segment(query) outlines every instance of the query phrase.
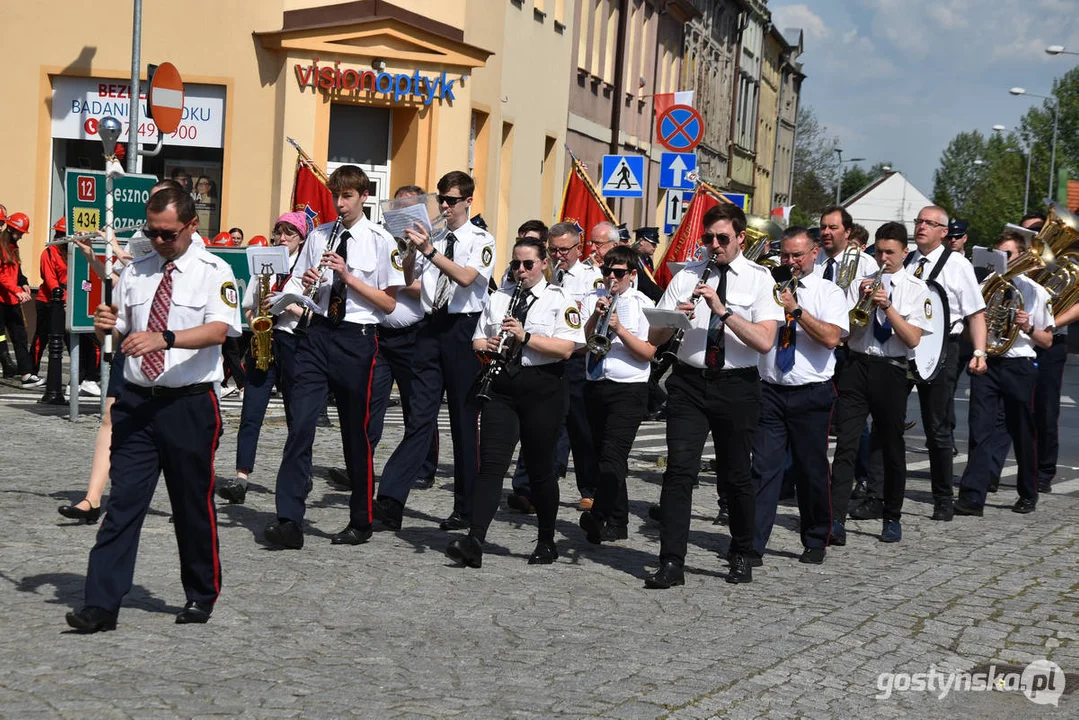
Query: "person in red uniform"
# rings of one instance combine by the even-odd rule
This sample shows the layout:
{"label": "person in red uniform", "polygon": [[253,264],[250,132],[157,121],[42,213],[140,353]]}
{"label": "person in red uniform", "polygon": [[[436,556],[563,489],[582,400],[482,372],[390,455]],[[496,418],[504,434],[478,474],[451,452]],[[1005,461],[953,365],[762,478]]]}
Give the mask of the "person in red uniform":
{"label": "person in red uniform", "polygon": [[21,379],[21,388],[36,388],[45,382],[32,371],[32,362],[28,346],[24,315],[22,305],[31,300],[30,288],[22,270],[18,242],[30,230],[30,219],[25,213],[17,212],[5,218],[0,234],[0,324],[6,328],[6,333],[13,346],[16,358],[17,372]]}

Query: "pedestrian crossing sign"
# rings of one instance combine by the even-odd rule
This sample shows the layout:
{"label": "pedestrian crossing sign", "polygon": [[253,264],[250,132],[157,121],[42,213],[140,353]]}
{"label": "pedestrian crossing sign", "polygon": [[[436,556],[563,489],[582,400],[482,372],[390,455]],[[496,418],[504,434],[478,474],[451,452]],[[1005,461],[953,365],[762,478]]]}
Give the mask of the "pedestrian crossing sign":
{"label": "pedestrian crossing sign", "polygon": [[644,156],[640,155],[604,155],[602,165],[602,172],[601,195],[605,197],[628,198],[643,198]]}

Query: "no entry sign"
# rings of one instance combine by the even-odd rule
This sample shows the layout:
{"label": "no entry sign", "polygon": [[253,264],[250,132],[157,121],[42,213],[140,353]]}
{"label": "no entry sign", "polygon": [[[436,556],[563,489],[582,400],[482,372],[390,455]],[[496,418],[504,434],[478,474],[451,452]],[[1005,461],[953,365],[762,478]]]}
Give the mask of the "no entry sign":
{"label": "no entry sign", "polygon": [[660,141],[665,147],[674,152],[683,153],[693,150],[702,140],[704,129],[703,118],[695,108],[687,105],[673,105],[662,113],[658,119],[658,134]]}
{"label": "no entry sign", "polygon": [[184,103],[184,89],[182,80],[178,71],[171,63],[166,62],[157,67],[152,78],[148,99],[148,103],[151,116],[158,127],[165,135],[175,132],[182,118]]}

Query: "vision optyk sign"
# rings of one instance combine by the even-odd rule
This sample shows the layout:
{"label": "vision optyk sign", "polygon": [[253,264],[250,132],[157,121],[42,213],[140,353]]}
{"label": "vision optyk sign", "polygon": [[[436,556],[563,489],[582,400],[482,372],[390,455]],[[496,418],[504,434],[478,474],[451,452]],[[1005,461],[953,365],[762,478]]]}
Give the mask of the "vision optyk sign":
{"label": "vision optyk sign", "polygon": [[377,72],[370,70],[341,69],[339,61],[331,65],[320,65],[317,58],[309,65],[295,64],[295,71],[298,83],[301,87],[310,87],[328,91],[345,92],[365,92],[389,96],[394,103],[410,99],[429,105],[436,99],[452,102],[455,98],[453,85],[461,78],[449,79],[444,71],[437,76],[424,76],[417,69],[411,74]]}

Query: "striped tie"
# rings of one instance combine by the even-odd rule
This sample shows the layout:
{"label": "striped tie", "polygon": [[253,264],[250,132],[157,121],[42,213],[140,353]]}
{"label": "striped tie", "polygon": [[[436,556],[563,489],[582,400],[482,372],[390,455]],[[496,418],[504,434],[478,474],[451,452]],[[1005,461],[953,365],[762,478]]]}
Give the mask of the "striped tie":
{"label": "striped tie", "polygon": [[[163,275],[152,302],[147,328],[147,332],[162,332],[168,328],[168,318],[171,305],[172,280],[171,274],[175,268],[175,263],[170,261],[163,267]],[[154,381],[163,373],[165,365],[165,350],[157,350],[142,356],[141,366],[142,372],[148,380]]]}

